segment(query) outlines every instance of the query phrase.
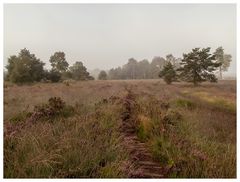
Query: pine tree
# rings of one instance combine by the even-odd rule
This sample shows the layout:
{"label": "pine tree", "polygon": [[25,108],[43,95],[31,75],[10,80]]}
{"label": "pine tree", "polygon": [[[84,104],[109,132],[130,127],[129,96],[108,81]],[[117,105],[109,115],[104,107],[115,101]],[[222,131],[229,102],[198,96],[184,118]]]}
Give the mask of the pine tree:
{"label": "pine tree", "polygon": [[204,49],[196,48],[191,50],[193,51],[187,54],[183,54],[183,58],[181,61],[181,66],[178,70],[180,73],[180,77],[184,80],[188,82],[192,82],[195,86],[199,83],[206,81],[215,82],[217,82],[217,78],[213,72],[222,64],[215,60],[215,55],[210,54],[210,47],[206,48],[202,48]]}
{"label": "pine tree", "polygon": [[162,71],[160,71],[159,76],[159,77],[164,79],[164,80],[167,84],[171,84],[172,82],[177,80],[177,76],[176,71],[175,71],[173,66],[171,62],[169,61],[170,62],[166,62],[168,63],[164,66]]}

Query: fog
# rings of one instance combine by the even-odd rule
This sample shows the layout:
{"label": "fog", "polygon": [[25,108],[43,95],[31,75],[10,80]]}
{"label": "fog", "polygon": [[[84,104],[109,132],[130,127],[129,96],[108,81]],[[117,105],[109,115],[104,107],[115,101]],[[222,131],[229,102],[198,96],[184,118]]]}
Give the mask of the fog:
{"label": "fog", "polygon": [[77,61],[82,61],[88,69],[109,69],[113,67],[121,66],[126,63],[129,58],[133,57],[139,61],[145,59],[151,61],[154,56],[160,56],[164,57],[168,54],[172,54],[176,57],[182,57],[182,53],[190,52],[192,48],[199,47],[211,47],[213,52],[217,47],[222,46],[227,54],[231,54],[233,60],[226,76],[236,76],[236,5],[232,4],[163,4],[67,4],[4,4],[4,65],[7,65],[7,58],[11,55],[17,54],[22,48],[26,47],[46,64],[46,68],[50,68],[48,59],[55,51],[65,51],[66,58],[70,65]]}

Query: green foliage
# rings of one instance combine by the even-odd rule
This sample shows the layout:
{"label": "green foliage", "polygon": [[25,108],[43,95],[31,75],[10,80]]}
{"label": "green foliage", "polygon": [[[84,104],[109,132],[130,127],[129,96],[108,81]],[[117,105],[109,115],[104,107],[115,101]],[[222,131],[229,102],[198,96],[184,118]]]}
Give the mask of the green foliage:
{"label": "green foliage", "polygon": [[55,52],[50,58],[50,60],[49,60],[51,64],[53,70],[55,70],[61,73],[67,71],[67,69],[69,65],[65,58],[65,53],[63,52]]}
{"label": "green foliage", "polygon": [[70,70],[68,70],[66,71],[61,73],[61,80],[65,80],[72,79],[72,74]]}
{"label": "green foliage", "polygon": [[91,80],[94,78],[89,75],[89,72],[87,72],[87,68],[84,66],[82,62],[76,62],[68,69],[70,70],[71,78],[75,80]]}
{"label": "green foliage", "polygon": [[169,62],[174,65],[174,64],[176,60],[176,59],[172,54],[168,54],[167,56],[166,54],[166,61]]}
{"label": "green foliage", "polygon": [[45,77],[46,79],[51,81],[52,82],[59,82],[61,79],[61,73],[59,71],[52,69],[49,71],[45,71]]}
{"label": "green foliage", "polygon": [[7,76],[6,74],[6,79],[9,80],[14,83],[30,83],[36,81],[38,82],[39,81],[43,78],[44,74],[44,70],[43,69],[44,63],[37,59],[34,54],[32,54],[25,48],[21,50],[18,56],[11,56],[8,60],[8,64],[6,67],[8,71]]}
{"label": "green foliage", "polygon": [[204,49],[196,48],[191,50],[193,51],[187,54],[183,54],[183,58],[180,64],[181,64],[181,68],[178,69],[179,73],[180,71],[180,76],[184,81],[191,82],[195,85],[202,82],[206,81],[215,82],[217,81],[217,79],[213,72],[214,71],[222,64],[215,61],[215,55],[210,54],[210,47],[206,48],[202,48]]}
{"label": "green foliage", "polygon": [[101,80],[107,80],[107,73],[105,71],[101,71],[98,76],[98,79]]}
{"label": "green foliage", "polygon": [[76,62],[71,66],[70,65],[69,70],[66,70],[67,68],[66,69],[61,71],[58,69],[57,70],[54,66],[49,72],[47,71],[46,73],[46,77],[47,79],[52,81],[53,82],[59,82],[61,80],[66,80],[70,79],[77,80],[93,80],[94,78],[88,74],[86,67],[84,66],[82,62]]}
{"label": "green foliage", "polygon": [[175,71],[173,66],[171,62],[169,62],[164,66],[162,71],[160,71],[159,76],[159,77],[163,77],[164,81],[168,84],[171,84],[172,82],[177,80],[177,76],[176,71]]}

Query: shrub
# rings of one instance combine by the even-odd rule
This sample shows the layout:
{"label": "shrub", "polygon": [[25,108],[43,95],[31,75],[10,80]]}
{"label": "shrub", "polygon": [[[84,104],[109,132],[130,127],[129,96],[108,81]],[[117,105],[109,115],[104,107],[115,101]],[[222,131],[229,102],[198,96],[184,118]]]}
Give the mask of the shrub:
{"label": "shrub", "polygon": [[51,80],[51,82],[59,82],[61,78],[61,73],[55,70],[51,70],[51,71],[44,73],[46,74],[46,78],[47,80]]}
{"label": "shrub", "polygon": [[42,118],[48,118],[46,119],[52,118],[59,115],[66,117],[67,117],[72,114],[73,110],[73,107],[69,106],[66,106],[64,101],[59,97],[52,97],[48,100],[48,104],[44,104],[40,105],[34,107],[34,111],[31,116],[30,119],[30,121],[35,121]]}

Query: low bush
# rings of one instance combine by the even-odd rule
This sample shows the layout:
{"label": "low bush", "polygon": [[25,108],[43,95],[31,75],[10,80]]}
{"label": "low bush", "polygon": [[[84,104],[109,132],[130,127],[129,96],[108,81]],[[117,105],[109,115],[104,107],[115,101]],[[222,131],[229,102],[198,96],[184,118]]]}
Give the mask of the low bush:
{"label": "low bush", "polygon": [[49,99],[47,104],[45,104],[39,105],[34,107],[34,110],[29,120],[31,121],[35,121],[43,118],[47,119],[51,119],[57,116],[62,116],[66,117],[70,116],[73,112],[74,111],[73,107],[69,106],[66,106],[65,102],[59,97],[53,97]]}

